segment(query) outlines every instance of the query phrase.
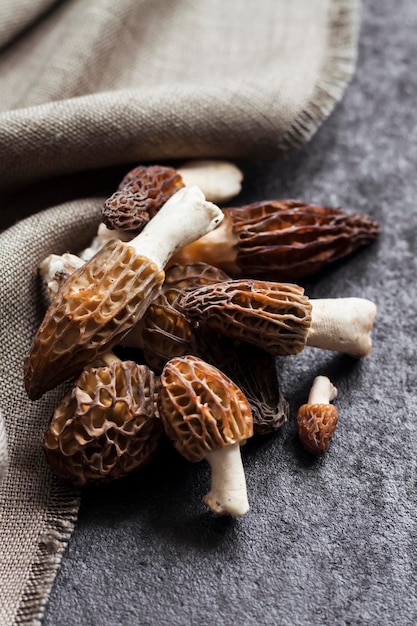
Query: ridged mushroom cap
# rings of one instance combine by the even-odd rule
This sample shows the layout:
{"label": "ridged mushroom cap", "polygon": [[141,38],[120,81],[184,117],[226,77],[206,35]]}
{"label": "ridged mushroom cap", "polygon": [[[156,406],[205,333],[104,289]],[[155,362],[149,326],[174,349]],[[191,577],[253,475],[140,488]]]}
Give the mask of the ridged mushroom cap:
{"label": "ridged mushroom cap", "polygon": [[159,413],[166,433],[178,451],[187,459],[194,462],[202,460],[208,453],[239,442],[243,442],[253,434],[253,425],[250,405],[243,393],[233,382],[218,369],[195,356],[189,355],[172,359],[167,363],[161,375],[158,402]]}
{"label": "ridged mushroom cap", "polygon": [[283,281],[293,281],[313,274],[325,266],[348,255],[358,248],[373,241],[378,235],[380,228],[376,221],[369,216],[358,214],[349,214],[341,209],[308,204],[294,200],[279,200],[254,203],[246,206],[223,209],[224,213],[231,218],[236,239],[237,256],[236,261],[242,276],[247,277]]}
{"label": "ridged mushroom cap", "polygon": [[180,174],[173,168],[154,165],[152,166],[139,166],[130,171],[123,179],[118,189],[104,204],[102,211],[103,221],[108,228],[127,231],[133,234],[138,234],[146,224],[159,210],[168,199],[181,188],[185,186]]}
{"label": "ridged mushroom cap", "polygon": [[331,404],[304,404],[298,409],[297,418],[298,434],[304,448],[312,454],[316,455],[323,454],[327,449],[336,427],[338,420],[338,412],[336,407]]}
{"label": "ridged mushroom cap", "polygon": [[304,294],[304,289],[296,285],[252,280],[232,280],[196,289],[185,294],[181,299],[180,303],[185,314],[191,319],[205,325],[223,335],[259,346],[272,354],[279,355],[296,354],[304,348],[311,321],[311,304]]}
{"label": "ridged mushroom cap", "polygon": [[166,270],[165,279],[161,293],[152,303],[147,310],[142,321],[142,337],[144,345],[144,359],[154,371],[160,372],[167,361],[174,357],[192,353],[196,353],[196,337],[193,327],[179,305],[179,300],[185,291],[190,290],[202,285],[209,285],[229,278],[226,274],[217,268],[203,263],[195,263],[187,265],[172,265]]}
{"label": "ridged mushroom cap", "polygon": [[48,429],[45,434],[44,447],[46,457],[54,472],[62,480],[77,486],[81,486],[118,479],[147,463],[158,446],[163,427],[155,410],[156,404],[157,381],[151,370],[146,366],[127,361],[113,363],[108,367],[86,369],[55,411]]}
{"label": "ridged mushroom cap", "polygon": [[111,241],[91,259],[71,275],[62,286],[51,303],[39,328],[25,362],[25,385],[30,399],[37,399],[45,392],[67,379],[79,374],[84,367],[94,362],[98,357],[117,343],[136,323],[158,292],[165,274],[149,258],[138,255],[132,247],[122,241]]}

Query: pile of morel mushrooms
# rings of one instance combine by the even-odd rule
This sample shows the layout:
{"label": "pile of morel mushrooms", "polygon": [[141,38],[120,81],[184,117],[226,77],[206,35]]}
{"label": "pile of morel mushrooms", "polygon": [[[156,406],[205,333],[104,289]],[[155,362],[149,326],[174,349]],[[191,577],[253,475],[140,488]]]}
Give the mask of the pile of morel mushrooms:
{"label": "pile of morel mushrooms", "polygon": [[[178,169],[159,166],[138,166],[127,174],[116,191],[103,205],[103,220],[90,246],[78,255],[48,255],[39,268],[50,304],[25,362],[25,383],[28,395],[33,401],[68,378],[76,381],[56,409],[45,436],[44,449],[50,465],[60,479],[79,487],[120,478],[149,462],[165,433],[181,455],[193,463],[206,458],[211,467],[211,488],[203,500],[214,513],[238,516],[249,510],[240,446],[252,435],[276,431],[288,417],[289,408],[278,383],[274,356],[298,354],[306,345],[344,353],[357,358],[365,357],[371,349],[370,333],[376,313],[375,303],[363,298],[310,299],[296,283],[375,239],[380,227],[369,217],[291,200],[265,201],[234,208],[219,208],[241,191],[242,174],[235,165],[225,162],[192,162]],[[300,441],[312,455],[326,451],[339,418],[332,402],[338,392],[327,377],[316,376],[307,403],[298,409],[297,420]],[[111,350],[118,346],[136,347],[135,360],[122,360]]]}

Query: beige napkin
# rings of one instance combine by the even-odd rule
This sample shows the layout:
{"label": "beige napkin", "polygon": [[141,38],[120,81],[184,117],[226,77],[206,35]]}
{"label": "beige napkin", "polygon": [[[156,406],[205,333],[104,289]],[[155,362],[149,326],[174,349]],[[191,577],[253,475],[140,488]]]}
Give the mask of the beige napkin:
{"label": "beige napkin", "polygon": [[[341,96],[354,68],[358,9],[356,0],[261,0],[254,2],[139,0],[70,0],[3,0],[0,6],[0,184],[6,186],[44,178],[45,196],[53,175],[123,163],[190,157],[235,157],[275,155],[308,140]],[[0,624],[38,624],[77,514],[80,496],[62,487],[52,478],[42,452],[43,433],[57,401],[63,396],[64,387],[52,391],[36,402],[29,401],[23,388],[23,360],[44,313],[35,272],[38,264],[50,252],[76,251],[88,244],[97,226],[103,198],[71,202],[34,215],[0,234],[0,332],[2,351],[0,374],[0,405],[7,432],[9,466],[0,488]],[[0,417],[0,475],[5,472],[7,456]]]}

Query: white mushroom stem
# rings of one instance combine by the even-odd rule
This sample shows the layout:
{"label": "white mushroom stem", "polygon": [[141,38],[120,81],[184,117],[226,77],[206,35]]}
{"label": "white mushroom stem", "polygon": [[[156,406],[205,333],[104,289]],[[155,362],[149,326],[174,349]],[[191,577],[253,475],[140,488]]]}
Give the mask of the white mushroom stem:
{"label": "white mushroom stem", "polygon": [[219,207],[212,203],[205,200],[204,195],[198,187],[184,187],[170,197],[160,210],[148,223],[140,234],[130,241],[128,245],[134,247],[137,253],[152,260],[162,270],[171,256],[179,249],[217,227],[223,219],[223,214]]}
{"label": "white mushroom stem", "polygon": [[115,229],[109,229],[104,223],[100,223],[98,227],[97,233],[87,248],[81,251],[79,255],[82,260],[87,261],[92,257],[111,240],[119,239],[123,241],[128,241],[133,238],[130,233]]}
{"label": "white mushroom stem", "polygon": [[181,176],[186,186],[198,186],[204,194],[207,200],[217,203],[223,203],[228,201],[239,194],[242,186],[243,174],[239,168],[232,163],[226,161],[206,160],[195,160],[183,164],[177,171]]}
{"label": "white mushroom stem", "polygon": [[311,299],[312,311],[312,319],[307,338],[307,345],[319,348],[338,351],[357,358],[364,357],[369,354],[372,344],[370,334],[376,314],[376,305],[370,300],[359,298],[335,298],[333,299]]}
{"label": "white mushroom stem", "polygon": [[324,376],[317,376],[314,380],[309,395],[307,404],[328,404],[337,397],[337,388],[333,385],[328,377]]}
{"label": "white mushroom stem", "polygon": [[69,253],[64,253],[63,255],[49,254],[39,265],[39,273],[44,284],[48,292],[48,295],[51,301],[58,291],[61,285],[77,268],[82,266],[85,262],[79,257]]}
{"label": "white mushroom stem", "polygon": [[214,512],[218,514],[228,514],[234,516],[244,515],[249,509],[245,477],[242,462],[239,443],[236,443],[224,448],[211,452],[205,457],[211,468],[211,487],[209,492],[203,499],[204,503]]}

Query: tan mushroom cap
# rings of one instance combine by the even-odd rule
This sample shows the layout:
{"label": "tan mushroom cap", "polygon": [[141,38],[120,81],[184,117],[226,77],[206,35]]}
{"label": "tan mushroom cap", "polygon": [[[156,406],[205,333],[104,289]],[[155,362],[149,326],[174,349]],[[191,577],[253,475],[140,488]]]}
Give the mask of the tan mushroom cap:
{"label": "tan mushroom cap", "polygon": [[92,363],[102,354],[120,341],[121,337],[135,325],[159,290],[165,274],[149,258],[138,255],[133,247],[122,241],[111,241],[88,262],[74,272],[64,283],[51,304],[35,337],[30,351],[25,361],[25,385],[30,399],[37,399],[45,392],[67,379],[80,373],[84,367]]}
{"label": "tan mushroom cap", "polygon": [[109,367],[86,369],[55,411],[50,425],[45,434],[44,448],[47,459],[57,476],[62,480],[77,486],[81,486],[118,479],[147,463],[157,448],[162,434],[162,425],[155,411],[157,380],[149,368],[130,361],[112,363]]}
{"label": "tan mushroom cap", "polygon": [[139,166],[130,171],[123,179],[118,189],[105,203],[102,211],[103,221],[108,228],[120,230],[138,234],[152,217],[156,214],[169,198],[185,185],[180,175],[174,168],[157,165],[150,166]]}
{"label": "tan mushroom cap", "polygon": [[246,440],[253,435],[253,425],[250,405],[241,390],[224,374],[198,357],[188,355],[172,359],[166,365],[161,376],[158,403],[159,412],[166,433],[178,451],[187,459],[194,462],[200,461],[209,453]]}
{"label": "tan mushroom cap", "polygon": [[290,284],[251,280],[231,280],[209,286],[199,288],[185,294],[180,303],[186,315],[192,319],[215,330],[220,334],[256,345],[275,355],[296,354],[304,348],[311,323],[311,304],[302,287]]}
{"label": "tan mushroom cap", "polygon": [[336,406],[329,404],[304,404],[298,409],[297,418],[298,434],[304,448],[312,454],[316,455],[323,454],[327,449],[336,427],[338,420],[338,412]]}

